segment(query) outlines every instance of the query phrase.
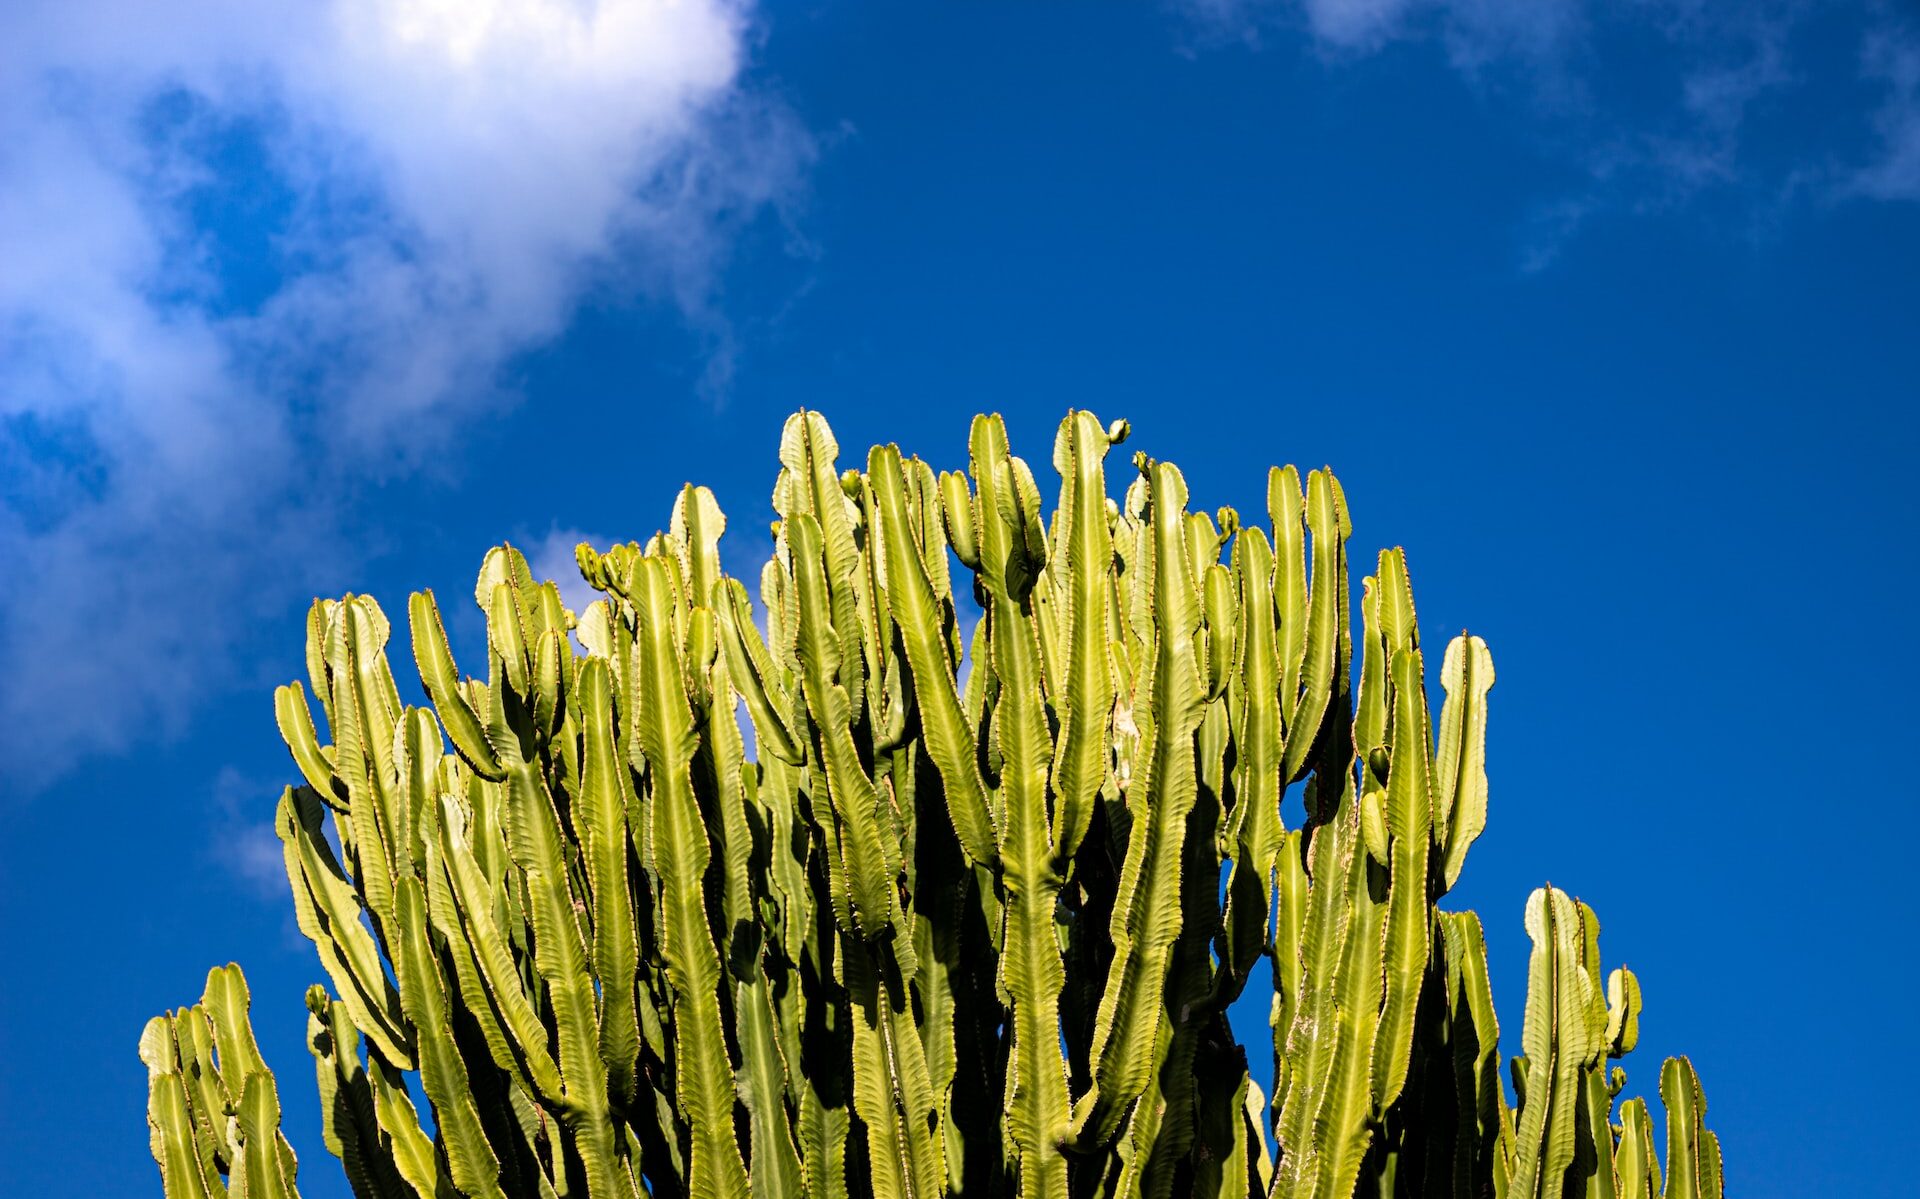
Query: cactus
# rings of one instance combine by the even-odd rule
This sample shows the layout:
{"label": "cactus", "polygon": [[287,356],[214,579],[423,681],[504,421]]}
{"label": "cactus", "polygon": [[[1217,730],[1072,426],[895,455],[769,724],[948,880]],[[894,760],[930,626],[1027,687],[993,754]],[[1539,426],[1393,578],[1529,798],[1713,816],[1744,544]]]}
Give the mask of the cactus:
{"label": "cactus", "polygon": [[228,1194],[230,1189],[264,1198],[294,1195],[297,1173],[294,1153],[279,1129],[280,1117],[276,1083],[258,1050],[249,1019],[250,994],[239,966],[233,964],[210,971],[201,1003],[150,1020],[139,1042],[139,1052],[149,1071],[149,1121],[152,1152],[161,1169],[166,1195],[203,1197]]}
{"label": "cactus", "polygon": [[[277,690],[274,713],[301,780],[282,794],[276,819],[300,930],[314,943],[325,978],[305,1000],[326,1143],[358,1196],[664,1197],[1203,1196],[1718,1197],[1721,1159],[1691,1063],[1668,1060],[1658,1086],[1669,1117],[1663,1171],[1644,1100],[1616,1102],[1639,1027],[1640,986],[1624,968],[1603,977],[1593,911],[1552,887],[1529,900],[1530,995],[1508,1103],[1479,920],[1438,907],[1486,821],[1487,645],[1463,633],[1444,650],[1436,721],[1404,553],[1386,550],[1362,588],[1358,656],[1349,619],[1347,503],[1330,470],[1271,472],[1267,530],[1193,509],[1180,471],[1139,454],[1119,503],[1109,498],[1109,463],[1129,429],[1072,412],[1053,446],[1060,493],[1051,511],[997,416],[973,421],[967,472],[943,473],[886,445],[850,469],[818,413],[792,417],[780,442],[773,555],[752,586],[721,569],[725,515],[706,488],[684,487],[659,534],[576,556],[598,598],[577,613],[507,545],[487,554],[474,593],[488,623],[485,677],[461,674],[431,592],[408,603],[413,659],[430,708],[406,705],[388,663],[389,620],[367,596],[317,601],[308,618],[308,679]],[[202,1002],[147,1026],[152,1146],[168,1196],[295,1195],[296,1171],[237,965],[214,970]],[[1255,1085],[1225,1017],[1262,957],[1272,963],[1273,1094]],[[970,571],[982,622],[962,631],[954,561]],[[1283,827],[1281,797],[1303,787],[1304,826]]]}

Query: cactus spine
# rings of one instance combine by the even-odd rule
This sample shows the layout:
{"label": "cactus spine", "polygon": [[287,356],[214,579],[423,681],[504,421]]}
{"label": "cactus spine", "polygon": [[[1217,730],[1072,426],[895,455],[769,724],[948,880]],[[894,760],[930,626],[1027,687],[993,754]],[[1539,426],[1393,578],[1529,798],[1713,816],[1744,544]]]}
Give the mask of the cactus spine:
{"label": "cactus spine", "polygon": [[[1139,454],[1119,503],[1109,498],[1109,452],[1128,432],[1074,411],[1054,441],[1059,496],[1051,511],[997,416],[973,421],[967,472],[943,474],[887,445],[850,470],[818,413],[792,417],[780,441],[773,556],[750,588],[721,569],[724,516],[710,491],[689,485],[651,539],[577,554],[598,599],[574,613],[511,546],[487,554],[473,596],[488,620],[485,678],[461,674],[431,592],[408,603],[414,664],[431,707],[408,707],[388,665],[388,618],[364,595],[315,602],[308,623],[308,679],[278,689],[274,713],[299,773],[276,817],[298,921],[327,977],[306,996],[325,1140],[359,1197],[794,1197],[1376,1196],[1718,1198],[1721,1160],[1691,1064],[1670,1059],[1659,1078],[1668,1127],[1664,1173],[1643,1100],[1615,1104],[1638,1029],[1641,993],[1630,971],[1602,975],[1594,913],[1552,887],[1528,901],[1529,1001],[1508,1104],[1479,921],[1438,907],[1486,820],[1487,645],[1463,633],[1444,650],[1436,721],[1404,554],[1386,550],[1362,588],[1358,656],[1349,620],[1346,499],[1330,470],[1271,472],[1266,530],[1193,509],[1180,471]],[[147,1026],[152,1145],[169,1196],[295,1195],[296,1166],[248,1020],[246,984],[232,965],[212,972],[203,1001]],[[1273,1095],[1255,1086],[1225,1016],[1263,956],[1272,963]],[[955,558],[985,615],[968,641],[960,627]],[[1285,828],[1281,797],[1302,785],[1306,822]]]}

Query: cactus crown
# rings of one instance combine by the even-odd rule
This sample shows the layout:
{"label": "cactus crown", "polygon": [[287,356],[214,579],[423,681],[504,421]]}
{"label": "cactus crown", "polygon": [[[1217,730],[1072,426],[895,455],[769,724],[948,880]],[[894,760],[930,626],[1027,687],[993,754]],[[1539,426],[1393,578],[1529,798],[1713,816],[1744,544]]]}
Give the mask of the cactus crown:
{"label": "cactus crown", "polygon": [[[1691,1064],[1669,1059],[1659,1079],[1668,1122],[1665,1185],[1643,1101],[1615,1102],[1638,1031],[1640,987],[1624,968],[1603,977],[1593,911],[1551,887],[1528,901],[1529,1001],[1508,1104],[1478,918],[1438,909],[1486,820],[1487,645],[1462,633],[1442,655],[1443,710],[1432,720],[1405,555],[1388,549],[1362,588],[1358,654],[1349,617],[1347,506],[1330,470],[1270,472],[1267,528],[1194,510],[1175,466],[1137,454],[1120,503],[1109,499],[1109,453],[1129,428],[1072,412],[1052,450],[1060,497],[1050,513],[997,416],[973,421],[969,471],[942,474],[886,445],[846,471],[826,420],[808,411],[789,419],[780,443],[773,553],[756,582],[765,624],[718,550],[727,521],[708,489],[684,487],[662,534],[577,557],[600,598],[574,613],[511,546],[488,553],[474,593],[489,629],[485,681],[457,669],[431,592],[410,600],[412,655],[432,708],[403,705],[387,660],[389,620],[365,595],[315,602],[307,627],[308,683],[332,742],[324,745],[301,682],[277,689],[275,715],[304,783],[285,790],[276,818],[298,919],[329,980],[306,998],[326,1139],[359,1197],[1035,1196],[1719,1196],[1719,1150]],[[272,1076],[254,1045],[239,967],[214,969],[201,1004],[154,1019],[143,1036],[154,1150],[169,1197],[297,1194]],[[1226,1014],[1263,956],[1272,962],[1273,1095],[1254,1084]],[[966,641],[956,613],[956,558],[985,616]],[[1279,801],[1293,784],[1304,788],[1304,825],[1285,829]]]}

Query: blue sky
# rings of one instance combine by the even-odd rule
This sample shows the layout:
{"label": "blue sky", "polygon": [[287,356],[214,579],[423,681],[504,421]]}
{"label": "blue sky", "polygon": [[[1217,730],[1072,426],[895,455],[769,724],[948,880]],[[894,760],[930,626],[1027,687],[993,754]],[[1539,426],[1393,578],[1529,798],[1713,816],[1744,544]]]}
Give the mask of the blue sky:
{"label": "blue sky", "polygon": [[[134,4],[95,0],[0,9],[0,503],[0,1106],[0,1190],[37,1195],[155,1194],[134,1042],[147,1015],[196,996],[209,964],[242,960],[309,1197],[347,1193],[318,1139],[299,993],[319,976],[286,906],[269,811],[290,769],[272,726],[270,687],[301,674],[302,613],[313,595],[369,591],[393,612],[415,588],[463,595],[486,546],[510,538],[563,575],[574,539],[646,536],[685,479],[713,485],[733,521],[731,562],[757,563],[782,416],[818,407],[853,451],[883,439],[955,467],[974,411],[1004,411],[1018,449],[1040,464],[1069,405],[1132,420],[1136,445],[1185,467],[1199,503],[1258,511],[1268,464],[1334,465],[1352,502],[1355,558],[1404,544],[1429,641],[1469,627],[1494,649],[1490,824],[1451,903],[1482,912],[1511,1052],[1524,990],[1524,898],[1547,879],[1599,910],[1604,956],[1639,972],[1649,1004],[1629,1091],[1652,1092],[1661,1056],[1688,1051],[1700,1067],[1736,1194],[1904,1196],[1917,908],[1900,854],[1914,839],[1912,608],[1920,319],[1920,19],[1896,5],[1434,0],[945,6],[491,3],[184,4],[163,19]],[[479,612],[448,604],[456,645],[478,641]]]}

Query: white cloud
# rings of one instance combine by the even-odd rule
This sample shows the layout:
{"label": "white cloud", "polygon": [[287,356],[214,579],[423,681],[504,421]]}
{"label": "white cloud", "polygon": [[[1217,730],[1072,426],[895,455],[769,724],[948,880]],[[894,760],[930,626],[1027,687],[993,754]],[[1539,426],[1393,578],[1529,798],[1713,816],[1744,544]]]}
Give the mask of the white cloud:
{"label": "white cloud", "polygon": [[510,402],[496,382],[508,359],[557,335],[584,294],[606,286],[659,299],[726,348],[713,279],[732,227],[792,193],[813,148],[787,112],[742,82],[753,22],[745,0],[341,0],[322,4],[90,0],[0,6],[0,336],[0,749],[30,783],[155,729],[177,727],[208,687],[230,674],[232,644],[254,619],[283,611],[338,550],[336,494],[419,469],[448,452],[451,417]]}

